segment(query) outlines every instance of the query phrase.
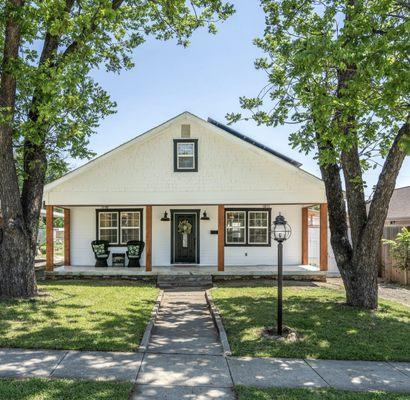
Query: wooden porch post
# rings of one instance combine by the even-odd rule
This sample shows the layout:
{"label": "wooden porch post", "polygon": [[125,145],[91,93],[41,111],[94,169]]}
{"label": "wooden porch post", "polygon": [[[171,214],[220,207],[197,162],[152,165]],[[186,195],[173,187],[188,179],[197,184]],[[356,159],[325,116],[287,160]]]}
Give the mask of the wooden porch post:
{"label": "wooden porch post", "polygon": [[309,261],[308,250],[308,207],[303,207],[302,210],[302,265],[308,265]]}
{"label": "wooden porch post", "polygon": [[68,266],[71,265],[71,247],[70,226],[70,209],[64,209],[64,265]]}
{"label": "wooden porch post", "polygon": [[148,272],[152,271],[152,206],[150,205],[146,207],[146,271]]}
{"label": "wooden porch post", "polygon": [[328,229],[327,217],[328,207],[327,203],[321,203],[320,206],[320,271],[328,271],[328,239],[327,235]]}
{"label": "wooden porch post", "polygon": [[224,205],[218,205],[218,271],[224,271],[224,244],[225,226]]}
{"label": "wooden porch post", "polygon": [[46,208],[46,271],[53,271],[54,263],[54,247],[53,226],[53,215],[54,207],[51,205],[47,205]]}

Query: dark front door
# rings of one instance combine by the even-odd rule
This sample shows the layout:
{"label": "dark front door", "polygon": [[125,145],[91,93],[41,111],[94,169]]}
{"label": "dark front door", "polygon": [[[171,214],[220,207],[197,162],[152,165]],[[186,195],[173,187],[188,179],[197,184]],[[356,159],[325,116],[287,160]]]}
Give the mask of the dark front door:
{"label": "dark front door", "polygon": [[173,232],[174,254],[174,263],[197,263],[197,213],[179,213],[175,212],[173,220]]}

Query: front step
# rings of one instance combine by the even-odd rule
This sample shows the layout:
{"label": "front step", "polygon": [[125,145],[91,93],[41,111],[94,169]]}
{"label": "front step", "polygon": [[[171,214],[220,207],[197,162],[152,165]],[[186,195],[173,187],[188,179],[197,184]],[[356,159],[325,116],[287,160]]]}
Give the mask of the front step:
{"label": "front step", "polygon": [[169,288],[187,287],[212,288],[212,275],[158,275],[157,280],[157,286],[162,289]]}

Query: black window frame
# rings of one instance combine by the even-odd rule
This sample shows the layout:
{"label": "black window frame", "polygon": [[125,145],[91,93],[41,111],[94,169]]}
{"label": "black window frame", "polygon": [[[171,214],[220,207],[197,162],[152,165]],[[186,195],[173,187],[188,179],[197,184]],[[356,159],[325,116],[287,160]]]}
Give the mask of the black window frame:
{"label": "black window frame", "polygon": [[[185,139],[174,139],[174,172],[197,172],[198,170],[198,139],[195,139],[187,138]],[[178,168],[178,155],[177,151],[178,143],[193,143],[194,145],[194,168],[190,169],[182,168]]]}
{"label": "black window frame", "polygon": [[[227,247],[271,247],[271,214],[272,208],[225,208],[224,213],[224,246]],[[268,212],[268,243],[249,243],[249,212]],[[227,223],[226,225],[227,212],[245,212],[245,243],[227,243]]]}
{"label": "black window frame", "polygon": [[139,240],[143,241],[144,233],[143,234],[144,208],[115,208],[117,209],[110,208],[107,209],[96,209],[96,236],[97,240],[100,240],[99,235],[99,214],[105,212],[114,212],[118,213],[118,220],[117,233],[118,243],[114,244],[109,243],[109,247],[126,247],[126,244],[121,244],[121,212],[140,212],[140,236]]}

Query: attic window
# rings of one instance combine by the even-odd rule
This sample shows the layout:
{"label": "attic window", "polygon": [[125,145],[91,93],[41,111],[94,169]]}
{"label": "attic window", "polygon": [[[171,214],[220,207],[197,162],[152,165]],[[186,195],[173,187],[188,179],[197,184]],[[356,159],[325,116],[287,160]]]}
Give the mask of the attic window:
{"label": "attic window", "polygon": [[174,139],[174,172],[193,172],[198,171],[198,143],[197,139]]}

